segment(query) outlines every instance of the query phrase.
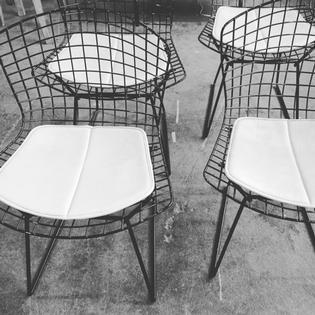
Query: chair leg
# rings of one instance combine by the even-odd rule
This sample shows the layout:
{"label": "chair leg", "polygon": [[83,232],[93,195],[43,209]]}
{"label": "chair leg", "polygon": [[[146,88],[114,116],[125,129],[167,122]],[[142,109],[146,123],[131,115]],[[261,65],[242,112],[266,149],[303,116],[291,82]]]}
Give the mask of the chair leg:
{"label": "chair leg", "polygon": [[[163,103],[164,92],[160,94],[160,91],[158,91],[156,96],[152,98],[152,96],[148,98],[150,100],[154,117],[155,117],[157,125],[160,127],[161,135],[161,140],[163,152],[163,156],[165,157],[166,166],[166,170],[168,175],[171,175],[171,169],[170,154],[169,150],[168,131],[167,125],[166,112]],[[159,99],[160,103],[160,110],[157,114],[156,108],[156,104],[155,106],[156,99]]]}
{"label": "chair leg", "polygon": [[210,85],[210,89],[207,106],[206,111],[203,128],[202,134],[202,138],[204,139],[208,136],[210,128],[210,123],[209,123],[211,112],[213,99],[214,95],[215,85],[214,83]]}
{"label": "chair leg", "polygon": [[154,217],[149,220],[149,233],[148,264],[148,272],[147,272],[142,256],[131,225],[129,219],[125,219],[126,224],[128,229],[129,235],[137,257],[148,291],[149,300],[152,304],[156,300],[155,279],[155,238],[154,221]]}
{"label": "chair leg", "polygon": [[315,251],[315,236],[314,231],[311,224],[309,217],[305,208],[300,208],[301,211],[303,216],[304,222],[306,226],[306,228],[310,238],[314,251]]}
{"label": "chair leg", "polygon": [[215,103],[213,104],[214,97],[215,87],[220,71],[222,68],[222,60],[221,62],[216,73],[216,74],[215,78],[213,82],[210,86],[210,90],[206,111],[203,128],[202,134],[202,138],[205,139],[209,134],[210,129],[213,121],[220,98],[224,84],[225,75],[224,74],[226,71],[229,65],[227,63],[219,88],[218,93],[215,100]]}
{"label": "chair leg", "polygon": [[76,125],[77,125],[78,120],[79,116],[79,107],[78,109],[79,103],[79,99],[80,99],[79,97],[75,95],[74,98],[74,107],[73,112],[74,110],[73,115],[73,124]]}
{"label": "chair leg", "polygon": [[296,70],[296,83],[295,100],[295,118],[298,119],[299,119],[299,98],[300,94],[299,92],[300,74],[300,68],[299,64],[295,64]]}
{"label": "chair leg", "polygon": [[149,292],[149,299],[152,303],[156,301],[156,271],[155,264],[156,260],[155,249],[155,217],[153,216],[148,222],[148,237],[149,241],[148,254],[148,260],[149,276],[151,284],[151,292]]}
{"label": "chair leg", "polygon": [[283,96],[279,88],[278,84],[277,84],[273,87],[280,105],[281,110],[285,119],[290,119],[290,116],[287,110],[287,108],[284,101]]}
{"label": "chair leg", "polygon": [[171,175],[171,168],[170,155],[169,148],[168,133],[166,115],[164,108],[161,117],[161,138],[164,156],[165,156],[166,164],[168,175]]}
{"label": "chair leg", "polygon": [[42,258],[36,271],[33,279],[32,280],[31,263],[30,238],[29,225],[29,217],[25,215],[24,225],[25,223],[25,239],[26,261],[26,267],[27,289],[27,295],[30,296],[33,294],[37,286],[45,268],[47,264],[49,258],[56,244],[57,237],[61,231],[62,227],[63,221],[59,221],[54,231]]}
{"label": "chair leg", "polygon": [[244,197],[241,203],[237,213],[235,217],[229,232],[225,242],[221,250],[220,254],[218,253],[220,246],[221,241],[222,229],[224,224],[227,196],[228,187],[226,187],[223,192],[219,213],[218,221],[216,230],[213,242],[213,246],[210,264],[209,266],[208,277],[209,280],[213,278],[217,273],[227,248],[231,239],[237,224],[247,201],[247,197]]}
{"label": "chair leg", "polygon": [[290,116],[287,109],[286,105],[284,101],[283,95],[280,90],[279,86],[280,74],[281,63],[280,62],[276,64],[275,63],[276,71],[276,81],[274,86],[273,87],[274,90],[277,97],[278,103],[279,101],[280,108],[285,119],[290,119]]}

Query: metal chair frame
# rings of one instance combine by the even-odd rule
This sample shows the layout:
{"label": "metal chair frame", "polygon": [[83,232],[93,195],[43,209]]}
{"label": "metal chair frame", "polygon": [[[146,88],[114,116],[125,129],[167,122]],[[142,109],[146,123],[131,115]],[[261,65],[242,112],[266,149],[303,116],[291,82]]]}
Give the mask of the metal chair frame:
{"label": "metal chair frame", "polygon": [[[210,186],[222,193],[222,197],[218,217],[216,230],[213,242],[212,252],[208,275],[209,279],[213,278],[217,273],[233,234],[245,207],[260,214],[288,221],[304,223],[315,251],[315,237],[312,225],[315,221],[315,210],[292,205],[265,198],[241,187],[227,178],[225,174],[225,163],[231,131],[235,120],[240,117],[247,117],[284,118],[288,119],[292,118],[315,119],[315,79],[314,75],[315,65],[315,54],[314,50],[309,50],[306,58],[301,58],[295,63],[283,62],[280,68],[280,62],[259,62],[238,56],[234,60],[222,57],[221,70],[223,76],[222,85],[222,92],[225,98],[223,120],[213,149],[204,171],[204,178]],[[224,222],[228,198],[239,205],[238,209],[224,243],[222,239]],[[296,89],[297,81],[300,89]]]}
{"label": "metal chair frame", "polygon": [[[95,91],[80,91],[81,97],[85,97],[92,98],[94,93],[98,97],[107,98],[126,97],[130,98],[137,97],[145,97],[151,99],[150,94],[155,94],[159,96],[161,102],[163,102],[164,90],[177,84],[184,80],[186,76],[185,70],[177,52],[171,34],[173,19],[174,7],[173,0],[154,0],[152,3],[144,0],[94,0],[90,1],[70,0],[56,0],[60,9],[78,7],[85,11],[94,13],[93,19],[104,19],[101,13],[110,11],[116,13],[123,18],[130,24],[129,18],[131,19],[135,32],[139,32],[139,26],[143,23],[161,37],[165,42],[169,52],[170,64],[170,68],[167,74],[167,80],[163,81],[162,93],[157,94],[155,90],[161,91],[160,87],[156,89],[157,83],[154,88],[147,83],[139,87],[124,89],[120,91],[116,88],[113,92],[108,94],[103,92]],[[164,108],[162,115],[162,140],[169,173],[171,173],[171,168],[167,127],[166,112]],[[64,92],[69,92],[66,88]],[[78,101],[79,97],[74,99]],[[74,92],[70,90],[70,94]],[[78,95],[77,91],[75,94]]]}
{"label": "metal chair frame", "polygon": [[[34,127],[45,124],[68,125],[115,126],[132,126],[144,129],[148,137],[155,182],[155,188],[152,194],[143,200],[112,215],[82,220],[59,220],[33,216],[0,202],[0,223],[25,235],[26,274],[27,278],[27,294],[32,295],[36,288],[51,254],[58,239],[82,239],[97,238],[127,230],[130,236],[149,294],[149,299],[152,303],[156,298],[155,237],[154,220],[155,216],[173,207],[173,196],[169,178],[168,159],[165,137],[165,109],[162,101],[167,75],[160,78],[162,82],[154,93],[141,98],[118,97],[111,99],[99,97],[97,93],[90,97],[79,97],[75,94],[64,93],[65,89],[64,85],[58,80],[52,80],[47,84],[36,77],[36,67],[59,47],[58,37],[64,30],[69,29],[69,21],[65,23],[65,12],[71,12],[72,24],[83,12],[78,8],[72,8],[53,11],[30,17],[7,27],[0,31],[0,64],[12,92],[9,106],[18,105],[19,114],[14,114],[15,121],[1,144],[0,157],[0,167],[11,157]],[[31,236],[43,237],[49,240],[47,248],[32,278],[30,244]],[[148,268],[145,267],[143,256],[140,251],[133,231],[134,227],[146,221],[149,225]],[[40,18],[45,18],[46,22],[45,28],[50,32],[51,38],[45,37],[42,27],[38,22]],[[115,19],[120,19],[121,15],[114,13]]]}
{"label": "metal chair frame", "polygon": [[170,73],[165,88],[171,87],[183,81],[186,76],[186,72],[178,54],[172,37],[172,30],[174,14],[174,0],[154,0],[150,1],[142,0],[57,0],[59,8],[65,8],[77,5],[81,7],[82,9],[87,8],[89,9],[94,8],[97,10],[107,10],[118,13],[122,15],[133,19],[135,26],[139,26],[139,23],[143,23],[164,39],[170,51]]}
{"label": "metal chair frame", "polygon": [[[313,4],[300,0],[296,1],[284,0],[259,1],[259,0],[220,1],[212,0],[211,13],[208,21],[198,38],[201,43],[208,48],[220,54],[220,63],[213,81],[210,87],[202,133],[202,138],[208,137],[216,112],[221,95],[224,83],[224,79],[221,75],[221,82],[216,92],[216,87],[222,68],[223,60],[236,59],[238,54],[242,54],[241,50],[233,48],[233,43],[223,44],[222,41],[223,36],[232,31],[227,31],[229,26],[235,25],[235,19],[244,16],[245,21],[250,11],[265,7],[290,9],[295,8],[305,16],[306,20],[313,24],[313,13],[314,11]],[[296,65],[297,95],[296,102],[298,102],[299,76],[299,68],[298,64],[306,57],[313,48],[311,44],[309,47],[303,47],[296,55],[292,51],[288,54],[279,52],[271,54],[263,51],[252,52],[242,57],[245,60],[255,60],[260,63],[262,62],[271,63],[278,63],[279,67],[284,63],[292,63]],[[215,14],[218,8],[223,5],[245,7],[251,8],[246,12],[242,13],[224,25],[221,34],[221,41],[216,40],[212,34],[215,18]],[[281,96],[279,93],[279,100],[281,103]],[[259,25],[259,17],[257,21]]]}
{"label": "metal chair frame", "polygon": [[[268,202],[269,201],[258,195],[253,195],[246,192],[240,187],[234,183],[231,182],[223,189],[221,203],[219,211],[217,225],[213,242],[212,252],[209,266],[208,275],[208,279],[210,280],[215,277],[219,269],[226,251],[230,242],[238,222],[244,209],[248,204],[254,200],[260,200],[264,202]],[[228,233],[228,234],[222,247],[221,245],[222,239],[222,230],[224,225],[224,221],[227,204],[227,200],[228,190],[230,185],[237,189],[242,195],[243,193],[243,198],[238,209]],[[302,207],[296,207],[301,214],[314,251],[315,253],[315,234],[308,213],[306,209]]]}

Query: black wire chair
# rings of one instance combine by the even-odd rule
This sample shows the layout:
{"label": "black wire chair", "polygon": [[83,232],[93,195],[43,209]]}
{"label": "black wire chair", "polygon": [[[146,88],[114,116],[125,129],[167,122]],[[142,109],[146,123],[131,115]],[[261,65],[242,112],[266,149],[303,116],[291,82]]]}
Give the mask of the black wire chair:
{"label": "black wire chair", "polygon": [[[209,268],[209,278],[213,278],[218,270],[243,210],[247,208],[260,214],[284,220],[296,222],[304,222],[315,250],[315,238],[311,223],[315,223],[315,217],[314,206],[311,199],[314,192],[308,185],[313,181],[306,179],[305,174],[314,174],[314,165],[301,161],[301,157],[312,160],[310,150],[314,149],[312,143],[305,144],[311,138],[314,129],[315,107],[315,79],[314,75],[315,65],[314,51],[307,58],[299,63],[299,108],[296,102],[296,65],[292,63],[284,63],[280,71],[277,63],[240,62],[233,60],[223,60],[225,105],[222,124],[213,149],[204,171],[204,177],[208,184],[221,193],[222,197],[212,251],[211,261]],[[223,244],[224,220],[226,213],[228,198],[240,206]],[[304,194],[303,189],[307,190],[309,201],[302,200],[306,195],[301,199],[299,193]],[[292,181],[292,172],[297,176]],[[300,182],[305,180],[305,187]],[[296,162],[292,156],[300,160]],[[282,95],[279,99],[279,89]]]}
{"label": "black wire chair", "polygon": [[150,1],[142,0],[57,0],[59,8],[64,8],[75,5],[79,5],[82,9],[87,8],[94,8],[97,10],[108,10],[112,12],[118,12],[124,16],[133,19],[135,26],[139,25],[140,21],[156,32],[160,37],[164,39],[170,50],[170,68],[171,70],[166,84],[166,88],[176,85],[185,79],[186,73],[182,63],[175,47],[172,36],[172,31],[174,12],[174,0],[154,0]]}
{"label": "black wire chair", "polygon": [[[126,0],[87,1],[65,0],[57,0],[59,8],[65,9],[78,6],[86,15],[90,15],[89,21],[92,25],[95,19],[99,24],[106,22],[109,18],[105,12],[113,12],[114,19],[119,15],[119,21],[111,21],[115,24],[124,24],[128,25],[128,32],[132,32],[140,34],[146,31],[140,25],[144,25],[154,31],[166,44],[169,56],[169,68],[167,72],[167,80],[163,81],[163,89],[158,88],[159,93],[156,93],[156,87],[149,84],[146,79],[141,87],[136,84],[133,88],[124,84],[123,89],[119,92],[116,85],[112,94],[101,93],[93,88],[87,92],[84,88],[80,95],[85,94],[86,97],[91,97],[91,94],[95,94],[99,97],[128,97],[126,98],[143,97],[152,99],[159,98],[159,102],[163,102],[164,94],[164,90],[182,81],[186,75],[183,65],[177,53],[171,34],[173,19],[173,0],[161,0],[150,2],[146,1]],[[166,111],[162,105],[161,129],[163,146],[168,166],[169,173],[171,173],[171,165],[169,151]],[[150,46],[155,46],[159,44],[154,41]],[[139,46],[146,45],[143,43],[138,43]],[[82,84],[79,88],[82,89]]]}
{"label": "black wire chair", "polygon": [[[213,82],[211,85],[203,128],[202,137],[206,138],[209,133],[216,111],[223,87],[223,76],[217,91],[215,86],[222,70],[223,59],[237,59],[239,55],[244,62],[255,60],[260,63],[273,63],[278,64],[277,72],[286,63],[292,63],[296,65],[296,76],[297,96],[299,87],[299,64],[301,60],[306,58],[308,54],[313,48],[314,37],[313,18],[313,6],[312,1],[299,0],[295,1],[288,0],[258,1],[250,0],[252,1],[235,1],[229,2],[215,1],[208,22],[202,31],[199,36],[199,41],[208,48],[220,54],[220,63]],[[231,5],[229,8],[223,5]]]}
{"label": "black wire chair", "polygon": [[[243,7],[257,5],[259,0],[198,0],[197,1],[200,7],[200,13],[202,16],[215,18],[216,13],[219,8],[219,7],[223,6],[236,7]],[[246,2],[246,5],[244,5],[244,1]],[[251,3],[248,2],[251,1]]]}
{"label": "black wire chair", "polygon": [[[11,129],[1,143],[0,162],[0,224],[25,234],[27,283],[27,294],[32,296],[55,244],[58,239],[83,239],[96,238],[128,230],[149,292],[150,302],[156,299],[155,277],[154,220],[155,216],[171,208],[173,200],[165,154],[161,137],[161,120],[163,116],[163,105],[160,98],[99,98],[97,94],[80,97],[80,102],[75,102],[76,94],[67,93],[67,83],[59,79],[57,71],[45,77],[49,84],[39,77],[42,70],[48,72],[49,68],[42,61],[50,61],[56,59],[68,37],[70,29],[75,29],[82,35],[83,24],[76,23],[84,14],[78,7],[67,10],[58,10],[31,17],[8,27],[0,31],[0,60],[2,68],[18,107]],[[37,270],[32,279],[31,266],[30,239],[32,235],[49,239],[49,243]],[[148,271],[146,268],[132,228],[146,221],[149,225],[149,244]],[[72,186],[73,199],[68,201],[69,209],[68,213],[59,213],[58,206],[50,206],[60,201]],[[77,162],[81,167],[80,176],[71,173]],[[107,22],[107,27],[120,32],[123,28]],[[113,195],[117,196],[108,209],[103,197],[111,200]],[[163,74],[154,81],[164,84],[167,76]],[[145,177],[137,174],[137,170],[146,166]],[[77,183],[77,188],[67,180],[72,176],[77,176],[73,183]],[[141,144],[133,145],[136,132]],[[103,26],[93,21],[91,30]],[[45,20],[45,33],[38,22]],[[88,143],[83,151],[75,151],[85,143]],[[165,62],[155,55],[154,63]],[[156,88],[156,93],[162,93],[155,83],[149,83]],[[112,17],[119,21],[122,17],[115,13]],[[145,192],[141,185],[148,186],[153,186]],[[85,196],[84,202],[78,202],[81,195]],[[59,179],[59,183],[53,182],[55,176]],[[46,38],[47,30],[52,36]],[[128,25],[124,25],[124,30],[128,31]],[[79,157],[86,156],[78,162]],[[64,166],[63,159],[68,162]],[[55,166],[60,162],[60,168]],[[143,147],[138,151],[137,146]]]}

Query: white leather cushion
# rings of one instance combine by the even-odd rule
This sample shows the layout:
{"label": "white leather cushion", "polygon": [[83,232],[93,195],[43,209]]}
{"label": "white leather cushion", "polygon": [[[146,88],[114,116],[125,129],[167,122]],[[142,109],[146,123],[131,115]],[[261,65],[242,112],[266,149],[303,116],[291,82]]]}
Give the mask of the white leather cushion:
{"label": "white leather cushion", "polygon": [[[230,23],[224,30],[222,42],[238,48],[243,48],[248,51],[259,51],[272,53],[275,52],[283,52],[288,51],[294,48],[306,46],[315,40],[315,28],[302,17],[297,10],[291,9],[284,10],[284,8],[263,8],[259,9],[250,10],[247,15],[243,15],[235,19],[235,23]],[[226,7],[224,6],[219,8],[216,14],[213,30],[213,37],[221,42],[221,32],[224,25],[230,20],[243,12],[249,10],[248,8]]]}
{"label": "white leather cushion", "polygon": [[80,219],[91,218],[109,214],[131,205],[147,197],[154,189],[154,178],[146,134],[142,129],[125,127],[57,126],[45,125],[33,129],[19,148],[0,170],[0,200],[9,205],[28,213],[44,217],[63,219]]}
{"label": "white leather cushion", "polygon": [[93,86],[126,86],[135,85],[155,78],[162,75],[166,72],[168,57],[164,49],[164,44],[155,34],[145,34],[141,35],[135,34],[111,34],[110,36],[101,34],[81,33],[77,33],[72,35],[68,43],[54,58],[48,65],[49,70],[67,80],[77,83],[89,84]]}
{"label": "white leather cushion", "polygon": [[308,207],[315,207],[315,165],[314,161],[315,153],[315,120],[297,120],[246,118],[240,118],[234,124],[229,146],[225,169],[227,177],[232,181],[252,191],[265,197],[299,206]]}

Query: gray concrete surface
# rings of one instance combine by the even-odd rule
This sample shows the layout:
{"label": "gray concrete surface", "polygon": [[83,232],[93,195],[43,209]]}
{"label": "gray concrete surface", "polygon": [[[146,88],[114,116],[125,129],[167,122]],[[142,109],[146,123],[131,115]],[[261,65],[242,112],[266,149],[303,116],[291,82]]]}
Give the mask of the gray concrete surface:
{"label": "gray concrete surface", "polygon": [[[187,71],[187,79],[181,84],[168,91],[166,95],[166,103],[170,133],[176,132],[176,143],[171,142],[172,180],[176,204],[175,209],[161,215],[157,220],[157,240],[158,298],[156,304],[148,305],[146,301],[146,288],[127,233],[122,233],[97,240],[79,241],[59,241],[35,294],[31,297],[26,297],[26,285],[23,236],[0,225],[0,314],[28,314],[32,315],[53,314],[89,314],[279,314],[315,314],[315,255],[303,225],[284,222],[245,211],[238,226],[220,270],[220,274],[210,282],[205,281],[217,214],[220,195],[208,186],[201,176],[215,137],[214,131],[206,143],[200,139],[202,123],[209,86],[218,62],[218,57],[198,43],[197,37],[202,28],[203,20],[192,22],[176,22],[174,26],[174,37],[176,45]],[[5,128],[13,111],[5,105],[8,92],[5,85],[1,82],[0,96],[1,130]],[[146,248],[146,225],[141,225],[136,230],[142,249]],[[32,248],[35,257],[39,257],[45,241],[36,239]],[[177,100],[180,108],[179,125],[175,124]],[[228,211],[235,212],[235,207],[230,202]]]}

